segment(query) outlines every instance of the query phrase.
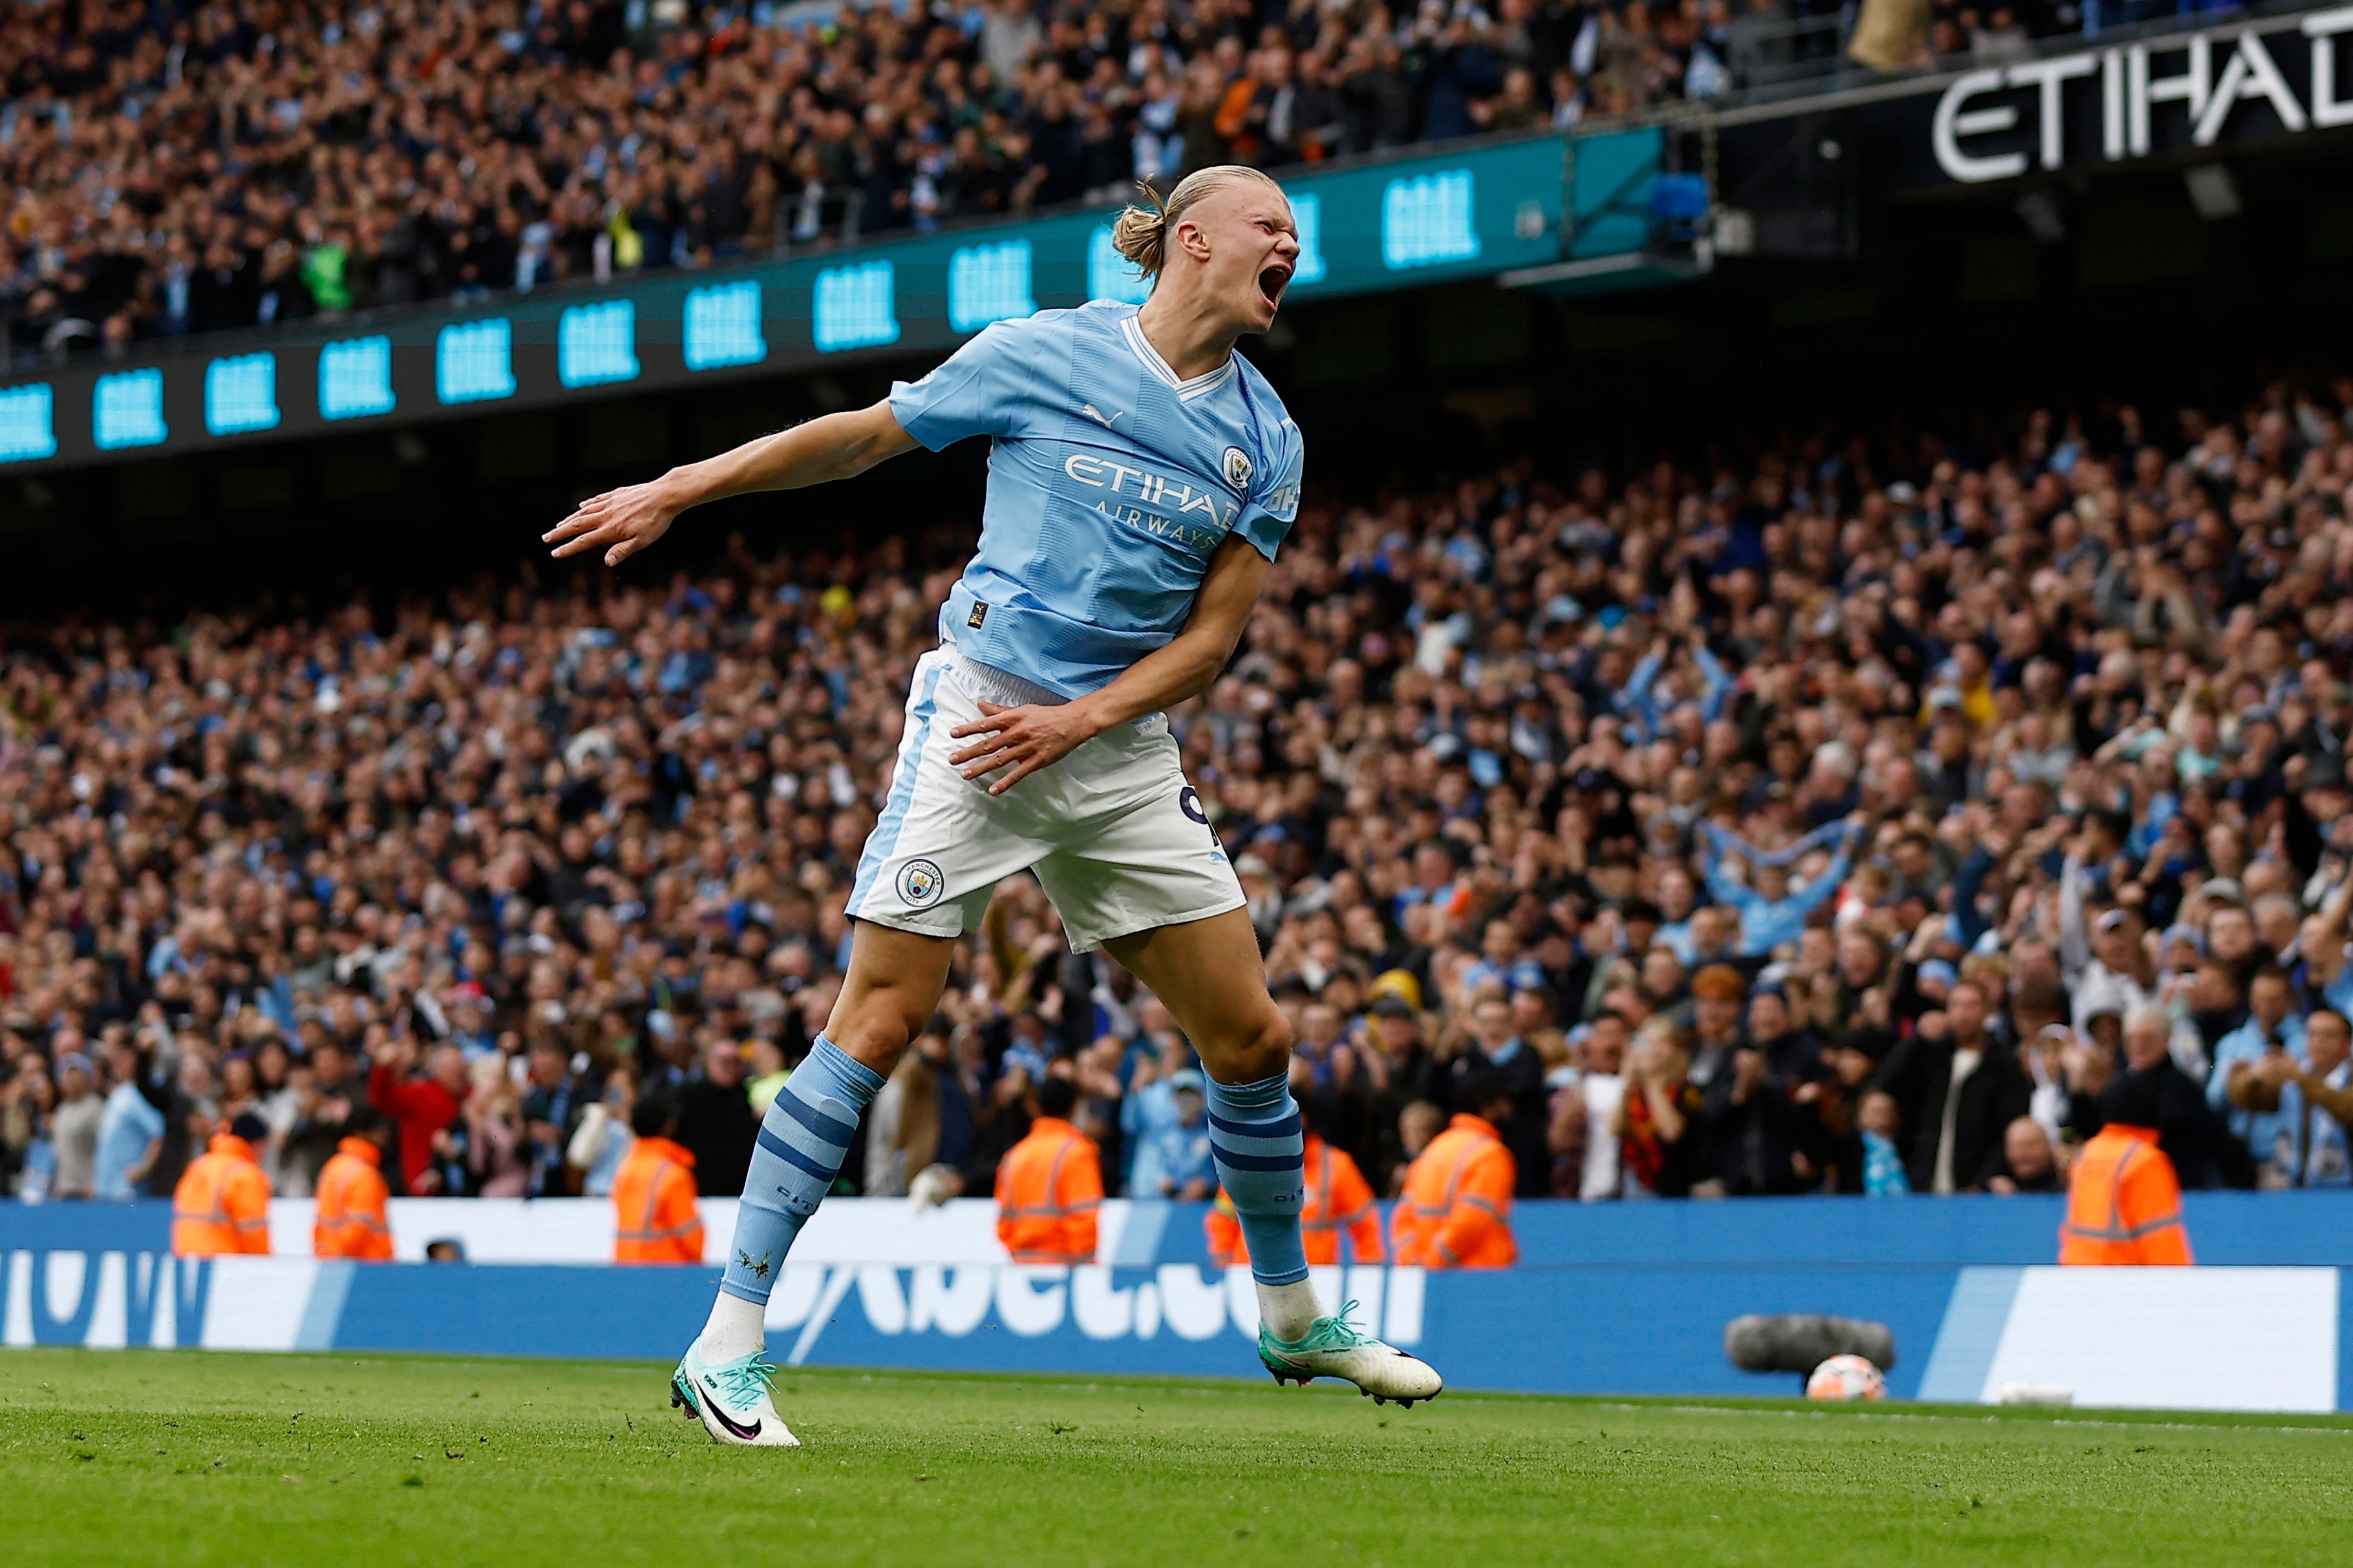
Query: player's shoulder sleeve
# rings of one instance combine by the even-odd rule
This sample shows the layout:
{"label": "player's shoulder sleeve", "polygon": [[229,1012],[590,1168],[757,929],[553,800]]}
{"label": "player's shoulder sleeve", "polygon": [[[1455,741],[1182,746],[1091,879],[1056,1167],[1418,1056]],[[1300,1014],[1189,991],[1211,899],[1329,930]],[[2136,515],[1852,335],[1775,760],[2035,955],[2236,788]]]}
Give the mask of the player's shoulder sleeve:
{"label": "player's shoulder sleeve", "polygon": [[970,436],[1012,437],[1023,434],[1022,424],[1035,400],[1033,390],[1054,374],[1053,360],[1060,353],[1066,371],[1071,333],[1062,319],[1071,313],[1059,310],[991,324],[919,381],[893,383],[890,401],[893,416],[909,436],[934,451]]}
{"label": "player's shoulder sleeve", "polygon": [[1268,560],[1274,559],[1280,545],[1297,518],[1304,458],[1303,438],[1280,401],[1254,367],[1243,370],[1250,404],[1258,417],[1257,442],[1261,458],[1252,479],[1250,490],[1235,528]]}

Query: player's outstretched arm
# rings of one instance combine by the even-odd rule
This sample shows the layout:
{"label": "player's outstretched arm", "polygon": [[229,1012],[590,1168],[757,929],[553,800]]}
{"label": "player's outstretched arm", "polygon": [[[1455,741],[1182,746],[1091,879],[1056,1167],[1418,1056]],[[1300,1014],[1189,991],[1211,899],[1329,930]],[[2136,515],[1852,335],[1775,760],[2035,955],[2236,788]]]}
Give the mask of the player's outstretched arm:
{"label": "player's outstretched arm", "polygon": [[657,479],[592,496],[543,538],[559,559],[603,546],[607,566],[616,565],[657,541],[684,510],[709,501],[757,491],[797,489],[854,476],[917,445],[898,424],[887,399],[864,409],[830,415],[745,444],[716,457],[671,469]]}
{"label": "player's outstretched arm", "polygon": [[1208,689],[1231,658],[1271,568],[1269,559],[1238,535],[1229,535],[1211,562],[1186,626],[1175,638],[1138,661],[1101,689],[1066,704],[1003,708],[982,701],[983,718],[953,728],[952,738],[979,737],[949,759],[968,779],[990,775],[989,794],[1001,795],[1022,778],[1059,760],[1081,743],[1113,726],[1187,700]]}

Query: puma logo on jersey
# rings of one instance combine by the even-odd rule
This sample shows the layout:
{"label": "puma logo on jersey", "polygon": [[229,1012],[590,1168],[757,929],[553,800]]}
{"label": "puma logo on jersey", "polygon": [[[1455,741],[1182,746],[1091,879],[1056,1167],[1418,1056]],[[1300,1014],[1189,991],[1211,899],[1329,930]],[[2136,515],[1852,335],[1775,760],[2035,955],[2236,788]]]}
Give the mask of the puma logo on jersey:
{"label": "puma logo on jersey", "polygon": [[1112,427],[1116,420],[1124,416],[1124,411],[1116,411],[1107,416],[1091,404],[1082,405],[1082,412],[1108,428]]}

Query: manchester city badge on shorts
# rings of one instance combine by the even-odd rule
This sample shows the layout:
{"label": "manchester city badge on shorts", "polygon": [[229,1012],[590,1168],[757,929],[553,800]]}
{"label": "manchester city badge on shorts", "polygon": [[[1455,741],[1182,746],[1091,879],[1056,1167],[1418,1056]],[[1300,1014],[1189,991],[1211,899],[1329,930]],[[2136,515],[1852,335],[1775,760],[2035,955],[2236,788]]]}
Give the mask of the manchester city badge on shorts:
{"label": "manchester city badge on shorts", "polygon": [[1240,447],[1229,447],[1224,453],[1222,462],[1223,474],[1229,484],[1238,489],[1246,489],[1255,468],[1250,458]]}
{"label": "manchester city badge on shorts", "polygon": [[908,907],[917,909],[926,908],[938,901],[944,892],[944,878],[942,869],[934,861],[927,858],[917,858],[909,861],[899,873],[896,883],[901,899]]}

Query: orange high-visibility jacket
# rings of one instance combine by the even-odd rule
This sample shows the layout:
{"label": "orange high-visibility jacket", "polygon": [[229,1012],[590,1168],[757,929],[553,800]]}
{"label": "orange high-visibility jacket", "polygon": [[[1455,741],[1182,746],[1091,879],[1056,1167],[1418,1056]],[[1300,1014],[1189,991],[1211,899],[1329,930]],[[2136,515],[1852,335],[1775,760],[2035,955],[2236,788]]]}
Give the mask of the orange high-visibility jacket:
{"label": "orange high-visibility jacket", "polygon": [[1092,1262],[1097,1245],[1097,1212],[1103,1195],[1098,1146],[1066,1120],[1040,1116],[1034,1121],[1028,1134],[1005,1155],[998,1167],[996,1188],[1000,1241],[1017,1262],[1049,1264]]}
{"label": "orange high-visibility jacket", "polygon": [[[1309,1265],[1340,1264],[1340,1239],[1344,1232],[1349,1237],[1354,1263],[1379,1263],[1387,1259],[1372,1191],[1352,1157],[1311,1133],[1304,1140],[1305,1192],[1301,1214],[1302,1239]],[[1221,1187],[1204,1225],[1212,1262],[1220,1268],[1249,1262],[1247,1243],[1229,1199]]]}
{"label": "orange high-visibility jacket", "polygon": [[1517,1251],[1507,1220],[1517,1170],[1514,1160],[1493,1125],[1479,1117],[1457,1113],[1409,1168],[1403,1195],[1392,1215],[1391,1237],[1397,1262],[1431,1268],[1502,1268],[1516,1262]]}
{"label": "orange high-visibility jacket", "polygon": [[317,1182],[313,1239],[316,1257],[388,1261],[395,1256],[387,1218],[388,1185],[381,1172],[383,1153],[377,1145],[363,1137],[340,1140],[337,1153],[323,1165]]}
{"label": "orange high-visibility jacket", "polygon": [[207,1257],[232,1254],[268,1254],[270,1249],[268,1210],[270,1194],[269,1182],[245,1139],[223,1132],[212,1137],[206,1152],[189,1163],[174,1194],[173,1251],[184,1257]]}
{"label": "orange high-visibility jacket", "polygon": [[2188,1266],[2193,1262],[2180,1212],[2180,1194],[2177,1174],[2154,1130],[2110,1123],[2084,1145],[2070,1173],[2067,1218],[2061,1229],[2060,1264]]}
{"label": "orange high-visibility jacket", "polygon": [[622,1264],[700,1263],[702,1259],[706,1237],[698,1210],[693,1153],[672,1141],[657,1137],[640,1137],[635,1142],[615,1174],[611,1193],[616,1213],[616,1262]]}

